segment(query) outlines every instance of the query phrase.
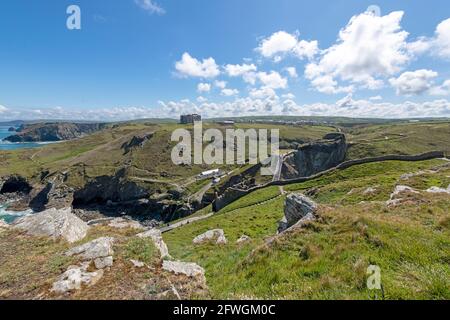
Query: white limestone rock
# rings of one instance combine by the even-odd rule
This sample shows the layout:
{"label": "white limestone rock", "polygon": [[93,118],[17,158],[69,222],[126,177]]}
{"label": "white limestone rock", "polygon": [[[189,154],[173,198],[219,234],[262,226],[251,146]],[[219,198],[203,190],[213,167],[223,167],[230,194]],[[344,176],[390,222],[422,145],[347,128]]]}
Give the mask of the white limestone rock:
{"label": "white limestone rock", "polygon": [[113,246],[114,238],[108,237],[102,237],[89,242],[71,249],[64,253],[68,256],[80,256],[84,260],[94,260],[100,258],[112,257],[114,253]]}
{"label": "white limestone rock", "polygon": [[83,285],[89,287],[95,285],[102,277],[105,271],[100,270],[93,272],[88,272],[86,265],[80,267],[78,266],[73,266],[69,267],[67,271],[61,275],[57,281],[53,285],[51,291],[57,294],[63,294],[72,291],[81,289]]}
{"label": "white limestone rock", "polygon": [[227,242],[224,232],[222,229],[213,229],[215,230],[210,230],[194,238],[193,241],[194,244],[199,244],[210,241],[215,241],[216,244],[226,244]]}
{"label": "white limestone rock", "polygon": [[173,261],[165,260],[163,263],[163,270],[174,273],[175,274],[183,274],[189,277],[204,277],[204,273],[205,273],[204,269],[195,263],[189,263],[177,261]]}
{"label": "white limestone rock", "polygon": [[153,242],[158,250],[159,250],[161,258],[163,259],[170,258],[170,255],[167,246],[163,240],[161,231],[158,229],[151,229],[149,230],[144,232],[137,235],[138,237],[143,238],[150,238]]}
{"label": "white limestone rock", "polygon": [[450,184],[447,188],[447,189],[436,187],[434,186],[426,190],[426,192],[431,193],[443,193],[450,194]]}
{"label": "white limestone rock", "polygon": [[247,242],[251,241],[251,238],[250,237],[246,235],[242,235],[236,242],[238,244],[246,243]]}
{"label": "white limestone rock", "polygon": [[394,190],[392,194],[391,192],[390,198],[386,203],[387,206],[395,206],[405,201],[405,200],[404,196],[408,194],[421,194],[418,191],[408,186],[402,185],[397,185]]}
{"label": "white limestone rock", "polygon": [[26,231],[27,234],[35,236],[48,236],[55,240],[59,238],[62,238],[71,243],[82,240],[86,235],[89,227],[86,223],[72,213],[71,208],[59,209],[52,208],[42,212],[34,214],[21,218],[13,224],[14,228]]}
{"label": "white limestone rock", "polygon": [[307,197],[302,194],[294,193],[287,196],[285,203],[284,214],[284,218],[279,222],[279,226],[278,231],[280,233],[286,230],[294,225],[301,220],[306,217],[310,218],[314,218],[317,210],[317,205],[314,201]]}
{"label": "white limestone rock", "polygon": [[137,260],[130,259],[130,260],[134,267],[138,268],[142,268],[146,265],[142,262]]}
{"label": "white limestone rock", "polygon": [[98,258],[94,260],[94,264],[97,269],[100,269],[109,268],[113,266],[113,257],[111,256],[107,256],[109,257]]}

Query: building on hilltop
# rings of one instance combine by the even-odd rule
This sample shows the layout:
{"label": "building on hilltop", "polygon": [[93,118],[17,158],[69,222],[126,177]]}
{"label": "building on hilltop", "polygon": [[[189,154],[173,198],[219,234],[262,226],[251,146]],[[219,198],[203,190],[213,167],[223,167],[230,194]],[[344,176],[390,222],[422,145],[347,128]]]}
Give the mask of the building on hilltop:
{"label": "building on hilltop", "polygon": [[196,114],[189,114],[187,115],[181,115],[180,118],[180,123],[183,124],[192,124],[197,121],[201,121],[202,119],[200,115]]}

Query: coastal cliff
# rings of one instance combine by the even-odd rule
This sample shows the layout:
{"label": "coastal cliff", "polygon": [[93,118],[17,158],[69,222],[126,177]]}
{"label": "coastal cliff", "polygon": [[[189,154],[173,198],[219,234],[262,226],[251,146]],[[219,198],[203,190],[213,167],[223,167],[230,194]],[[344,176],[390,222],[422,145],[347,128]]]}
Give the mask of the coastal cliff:
{"label": "coastal cliff", "polygon": [[104,128],[106,124],[96,123],[42,123],[38,124],[23,125],[18,129],[17,133],[6,138],[4,140],[15,143],[24,142],[53,142],[58,141],[71,140],[82,137],[100,130]]}

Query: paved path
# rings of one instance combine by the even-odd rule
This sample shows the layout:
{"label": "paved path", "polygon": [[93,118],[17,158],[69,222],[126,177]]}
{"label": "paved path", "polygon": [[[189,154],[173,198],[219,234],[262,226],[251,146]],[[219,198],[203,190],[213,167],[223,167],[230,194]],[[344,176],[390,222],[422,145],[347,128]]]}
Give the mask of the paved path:
{"label": "paved path", "polygon": [[180,221],[171,225],[160,228],[160,231],[163,233],[167,232],[185,225],[198,221],[206,219],[214,215],[214,213],[211,213],[204,215],[190,218]]}

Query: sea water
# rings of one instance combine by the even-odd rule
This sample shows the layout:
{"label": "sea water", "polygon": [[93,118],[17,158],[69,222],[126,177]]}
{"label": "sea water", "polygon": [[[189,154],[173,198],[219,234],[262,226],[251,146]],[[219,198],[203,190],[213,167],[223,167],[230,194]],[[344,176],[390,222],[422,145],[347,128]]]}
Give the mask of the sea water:
{"label": "sea water", "polygon": [[0,220],[2,220],[9,224],[12,223],[19,218],[25,216],[32,214],[33,212],[31,209],[23,211],[16,212],[10,211],[7,210],[7,205],[5,204],[0,204]]}
{"label": "sea water", "polygon": [[47,143],[38,143],[34,142],[26,143],[12,143],[8,141],[3,141],[3,139],[7,137],[15,134],[15,132],[10,132],[7,130],[11,127],[4,126],[0,126],[0,150],[12,150],[24,148],[33,148],[41,146]]}

